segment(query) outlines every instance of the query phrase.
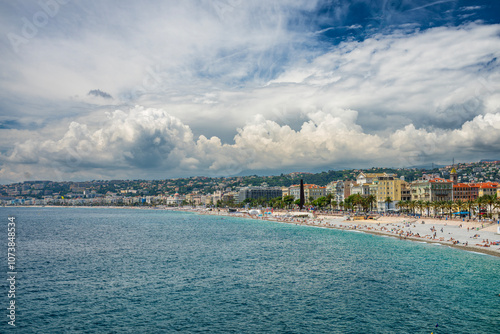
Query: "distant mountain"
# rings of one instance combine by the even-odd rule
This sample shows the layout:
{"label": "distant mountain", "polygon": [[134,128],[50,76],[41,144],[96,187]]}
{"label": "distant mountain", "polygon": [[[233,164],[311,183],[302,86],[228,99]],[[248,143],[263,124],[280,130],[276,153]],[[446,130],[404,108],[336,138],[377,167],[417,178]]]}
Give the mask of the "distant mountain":
{"label": "distant mountain", "polygon": [[431,162],[431,164],[415,165],[416,166],[406,167],[409,168],[421,169],[428,170],[432,170],[434,167],[434,169],[439,168],[445,167],[445,165],[432,164]]}

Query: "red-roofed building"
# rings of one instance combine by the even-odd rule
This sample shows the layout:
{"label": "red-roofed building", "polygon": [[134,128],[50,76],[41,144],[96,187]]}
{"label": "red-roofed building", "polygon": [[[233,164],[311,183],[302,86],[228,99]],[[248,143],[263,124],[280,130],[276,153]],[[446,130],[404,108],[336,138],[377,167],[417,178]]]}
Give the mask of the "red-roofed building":
{"label": "red-roofed building", "polygon": [[494,196],[497,192],[498,187],[498,183],[494,182],[483,182],[485,183],[480,183],[476,184],[478,187],[478,196],[480,197],[485,195],[489,195]]}
{"label": "red-roofed building", "polygon": [[456,201],[472,201],[476,200],[479,196],[478,194],[479,188],[478,186],[474,184],[462,183],[458,183],[453,185],[453,200]]}

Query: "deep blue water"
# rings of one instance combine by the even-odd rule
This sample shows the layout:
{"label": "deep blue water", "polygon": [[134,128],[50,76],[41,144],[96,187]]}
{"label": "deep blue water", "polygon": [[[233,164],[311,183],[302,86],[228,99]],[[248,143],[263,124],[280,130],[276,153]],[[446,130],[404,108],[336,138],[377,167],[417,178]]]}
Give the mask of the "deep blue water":
{"label": "deep blue water", "polygon": [[[358,233],[243,219],[149,210],[54,208],[0,208],[1,229],[0,240],[3,257],[0,261],[3,319],[0,325],[0,332],[41,333],[308,333],[500,333],[500,258],[444,247]],[[16,329],[7,324],[7,262],[6,247],[8,214],[16,216],[17,234]]]}

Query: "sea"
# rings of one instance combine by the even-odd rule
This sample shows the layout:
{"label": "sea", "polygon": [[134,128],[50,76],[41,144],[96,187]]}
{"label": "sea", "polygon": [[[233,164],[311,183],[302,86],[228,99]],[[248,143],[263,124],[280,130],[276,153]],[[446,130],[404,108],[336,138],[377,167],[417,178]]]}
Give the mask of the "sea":
{"label": "sea", "polygon": [[[500,333],[500,258],[438,245],[354,232],[232,217],[160,210],[100,208],[20,208],[2,207],[0,236],[1,310],[0,333],[435,333]],[[15,263],[14,298],[8,296],[12,287],[8,264],[8,217],[15,217]],[[11,322],[10,303],[15,300],[15,322]]]}

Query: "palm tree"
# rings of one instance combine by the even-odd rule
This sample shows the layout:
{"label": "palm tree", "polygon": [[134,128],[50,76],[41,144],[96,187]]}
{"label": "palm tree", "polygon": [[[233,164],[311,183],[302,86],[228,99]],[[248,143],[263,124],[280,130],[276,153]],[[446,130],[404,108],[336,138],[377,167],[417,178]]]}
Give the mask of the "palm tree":
{"label": "palm tree", "polygon": [[433,215],[434,217],[438,214],[437,213],[439,207],[438,202],[434,201],[430,201],[432,202],[430,204],[433,211]]}
{"label": "palm tree", "polygon": [[423,202],[423,206],[427,211],[427,215],[429,218],[430,214],[430,208],[432,205],[433,204],[429,201],[425,201]]}
{"label": "palm tree", "polygon": [[418,203],[414,200],[413,200],[409,202],[408,205],[409,209],[411,209],[412,213],[415,214],[416,203]]}
{"label": "palm tree", "polygon": [[484,197],[484,203],[489,206],[488,207],[489,217],[492,218],[492,207],[496,204],[497,200],[497,198],[496,194],[492,195],[485,195],[481,197]]}
{"label": "palm tree", "polygon": [[446,201],[444,202],[444,206],[447,210],[448,208],[449,213],[449,217],[451,218],[452,210],[454,205],[453,201],[449,200],[451,201]]}
{"label": "palm tree", "polygon": [[353,206],[354,204],[356,207],[356,211],[358,211],[360,210],[360,206],[362,206],[363,202],[363,197],[359,194],[353,194],[355,195],[351,195],[352,197]]}
{"label": "palm tree", "polygon": [[468,214],[470,220],[471,218],[471,211],[475,210],[476,202],[472,200],[467,200],[465,203],[467,210],[468,208]]}
{"label": "palm tree", "polygon": [[435,211],[435,215],[439,210],[440,215],[443,216],[444,202],[442,201],[434,201],[432,205],[433,205]]}
{"label": "palm tree", "polygon": [[424,206],[424,201],[420,200],[419,199],[416,203],[416,206],[420,213],[420,215],[422,215],[422,211]]}
{"label": "palm tree", "polygon": [[484,196],[480,196],[482,197],[478,197],[475,202],[476,202],[477,208],[480,215],[481,211],[482,207],[486,204],[485,201],[485,200]]}
{"label": "palm tree", "polygon": [[405,201],[400,201],[395,204],[396,208],[400,209],[398,210],[403,210],[404,212],[405,205]]}
{"label": "palm tree", "polygon": [[387,205],[387,210],[389,210],[390,204],[393,202],[391,197],[389,195],[387,198],[386,196],[385,202]]}
{"label": "palm tree", "polygon": [[460,217],[463,211],[467,210],[467,203],[459,200],[459,201],[454,202],[457,210],[460,214]]}
{"label": "palm tree", "polygon": [[332,204],[333,194],[330,193],[326,195],[326,201],[330,207],[331,210],[332,206],[331,208]]}
{"label": "palm tree", "polygon": [[373,204],[376,204],[376,196],[372,194],[370,195],[369,195],[366,199],[369,205],[370,209],[370,211],[373,211]]}
{"label": "palm tree", "polygon": [[499,209],[500,207],[500,199],[496,198],[495,204],[494,205],[494,209]]}

